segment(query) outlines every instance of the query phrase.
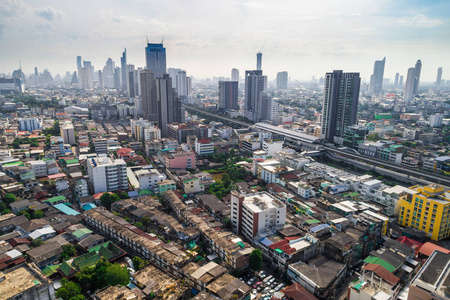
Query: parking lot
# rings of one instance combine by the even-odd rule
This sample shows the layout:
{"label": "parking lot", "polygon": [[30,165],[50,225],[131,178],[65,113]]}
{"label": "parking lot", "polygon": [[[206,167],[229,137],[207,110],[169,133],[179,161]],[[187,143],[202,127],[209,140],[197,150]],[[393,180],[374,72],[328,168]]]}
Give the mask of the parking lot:
{"label": "parking lot", "polygon": [[270,299],[275,292],[279,291],[284,288],[286,284],[272,275],[270,275],[268,271],[261,270],[261,271],[255,274],[251,274],[241,277],[242,282],[243,281],[252,288],[251,299],[257,299],[266,300]]}

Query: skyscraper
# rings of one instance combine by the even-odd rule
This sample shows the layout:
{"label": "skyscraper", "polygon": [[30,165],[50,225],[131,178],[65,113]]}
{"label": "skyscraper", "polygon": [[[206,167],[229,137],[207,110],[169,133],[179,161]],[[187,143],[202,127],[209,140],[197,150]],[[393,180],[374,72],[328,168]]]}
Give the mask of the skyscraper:
{"label": "skyscraper", "polygon": [[399,86],[403,86],[403,81],[404,77],[405,76],[401,75],[399,81]]}
{"label": "skyscraper", "polygon": [[404,102],[406,103],[410,103],[410,102],[413,98],[415,94],[414,93],[414,88],[415,76],[416,72],[415,68],[409,68],[408,71],[407,76],[405,89],[404,96]]}
{"label": "skyscraper", "polygon": [[236,81],[219,81],[219,109],[223,110],[230,109],[238,109],[238,82]]}
{"label": "skyscraper", "polygon": [[381,60],[375,61],[373,71],[370,82],[370,89],[369,93],[372,94],[377,94],[381,93],[382,89],[383,80],[385,64],[385,57]]}
{"label": "skyscraper", "polygon": [[257,54],[257,68],[255,69],[259,70],[262,70],[262,54],[263,53],[259,52]]}
{"label": "skyscraper", "polygon": [[280,89],[287,89],[288,83],[288,72],[286,71],[282,71],[284,72],[278,72],[277,75],[277,88]]}
{"label": "skyscraper", "polygon": [[176,78],[177,84],[176,83],[178,95],[182,101],[185,101],[187,96],[187,80],[186,71],[184,70],[180,70],[178,73]]}
{"label": "skyscraper", "polygon": [[442,67],[439,67],[437,71],[436,86],[440,86],[441,82],[442,74]]}
{"label": "skyscraper", "polygon": [[162,137],[167,137],[167,131],[168,133],[167,124],[175,122],[181,122],[181,101],[177,94],[176,90],[172,86],[172,80],[168,74],[163,74],[162,78],[156,78],[156,91],[158,107],[158,125],[161,131]]}
{"label": "skyscraper", "polygon": [[114,88],[114,78],[115,62],[110,58],[107,59],[104,69],[103,67],[103,76],[104,84],[105,88]]}
{"label": "skyscraper", "polygon": [[235,68],[233,68],[231,72],[231,81],[237,81],[238,83],[239,79],[239,70]]}
{"label": "skyscraper", "polygon": [[142,101],[142,105],[143,115],[144,119],[148,120],[152,122],[158,122],[158,103],[156,93],[156,81],[152,70],[144,70],[140,73],[141,89]]}
{"label": "skyscraper", "polygon": [[92,81],[90,69],[86,68],[81,68],[79,72],[79,84],[81,89],[92,89]]}
{"label": "skyscraper", "polygon": [[81,56],[77,56],[77,70],[79,73],[78,69],[79,71],[82,67],[82,58]]}
{"label": "skyscraper", "polygon": [[172,79],[172,83],[174,88],[177,88],[177,76],[179,71],[181,71],[181,69],[177,68],[168,68],[168,70],[167,72]]}
{"label": "skyscraper", "polygon": [[278,104],[273,100],[272,96],[264,91],[261,94],[261,98],[258,107],[257,113],[258,117],[258,121],[272,121],[276,124],[278,120]]}
{"label": "skyscraper", "polygon": [[100,89],[104,89],[104,86],[103,75],[102,71],[99,70],[98,73],[98,88]]}
{"label": "skyscraper", "polygon": [[128,83],[127,74],[128,76],[127,69],[127,63],[126,48],[125,48],[121,58],[121,77],[122,87],[121,85],[122,90],[127,91],[128,89]]}
{"label": "skyscraper", "polygon": [[121,69],[120,67],[116,67],[114,70],[114,88],[116,89],[120,89],[121,87]]}
{"label": "skyscraper", "polygon": [[162,43],[156,44],[149,43],[145,49],[146,59],[146,66],[147,70],[153,70],[155,78],[163,77],[162,76],[166,71],[166,49],[164,48]]}
{"label": "skyscraper", "polygon": [[421,60],[418,60],[416,63],[415,68],[414,85],[414,87],[413,94],[416,95],[418,94],[419,82],[420,84],[421,66],[422,68]]}
{"label": "skyscraper", "polygon": [[396,73],[395,76],[394,86],[398,86],[399,84],[399,73]]}
{"label": "skyscraper", "polygon": [[245,72],[245,97],[244,104],[245,116],[249,119],[255,122],[261,121],[258,118],[258,107],[260,104],[262,91],[266,90],[267,86],[267,76],[262,75],[262,70],[251,70]]}
{"label": "skyscraper", "polygon": [[356,119],[361,79],[359,73],[345,73],[341,70],[336,70],[331,73],[326,73],[324,88],[324,98],[322,110],[321,136],[330,142],[341,143],[345,127],[356,124]]}
{"label": "skyscraper", "polygon": [[34,82],[36,86],[38,83],[38,78],[39,74],[38,76],[38,70],[36,66],[34,70],[35,71],[34,74]]}

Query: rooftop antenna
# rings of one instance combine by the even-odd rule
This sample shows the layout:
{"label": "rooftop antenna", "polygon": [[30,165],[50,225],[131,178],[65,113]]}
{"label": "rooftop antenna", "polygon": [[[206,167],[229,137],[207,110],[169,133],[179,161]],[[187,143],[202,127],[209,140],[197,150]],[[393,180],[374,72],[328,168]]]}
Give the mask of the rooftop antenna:
{"label": "rooftop antenna", "polygon": [[162,37],[161,43],[162,45],[164,41],[164,37]]}
{"label": "rooftop antenna", "polygon": [[146,36],[147,45],[149,43],[148,36]]}
{"label": "rooftop antenna", "polygon": [[19,68],[21,72],[22,70],[21,59],[20,61],[19,59]]}

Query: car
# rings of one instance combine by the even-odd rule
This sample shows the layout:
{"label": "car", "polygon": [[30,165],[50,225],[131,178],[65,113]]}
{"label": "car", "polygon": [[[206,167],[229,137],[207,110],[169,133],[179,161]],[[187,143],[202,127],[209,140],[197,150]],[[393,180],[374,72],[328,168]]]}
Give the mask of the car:
{"label": "car", "polygon": [[272,288],[269,292],[270,295],[273,295],[275,292]]}
{"label": "car", "polygon": [[253,289],[252,292],[252,294],[256,295],[257,294],[257,290],[255,289]]}
{"label": "car", "polygon": [[272,284],[274,281],[275,283],[275,280],[277,279],[273,278],[269,280],[268,283],[268,284]]}
{"label": "car", "polygon": [[349,273],[350,276],[354,276],[352,275],[356,272],[354,270],[350,270]]}
{"label": "car", "polygon": [[267,293],[271,290],[270,289],[269,287],[265,287],[263,291],[263,293]]}
{"label": "car", "polygon": [[270,286],[273,290],[278,284],[278,282],[274,282],[270,284]]}
{"label": "car", "polygon": [[264,285],[262,283],[257,289],[258,292],[260,292],[264,289]]}
{"label": "car", "polygon": [[259,281],[257,282],[253,285],[253,289],[254,287],[256,289],[260,284],[261,286],[261,283],[263,282]]}
{"label": "car", "polygon": [[277,285],[274,290],[277,292],[281,290],[283,286],[283,284],[281,283]]}

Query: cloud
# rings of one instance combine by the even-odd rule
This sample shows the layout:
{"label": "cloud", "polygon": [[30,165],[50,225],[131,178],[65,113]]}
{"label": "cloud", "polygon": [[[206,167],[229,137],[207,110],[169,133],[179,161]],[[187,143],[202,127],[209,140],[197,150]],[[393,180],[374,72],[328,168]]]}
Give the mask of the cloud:
{"label": "cloud", "polygon": [[59,11],[58,11],[52,7],[45,7],[47,8],[43,8],[37,11],[37,15],[40,17],[49,21],[59,20],[62,19],[63,14]]}
{"label": "cloud", "polygon": [[411,26],[427,28],[439,26],[443,24],[444,22],[438,19],[433,19],[421,14],[418,14],[420,15],[405,17],[397,19],[397,23],[403,26]]}

